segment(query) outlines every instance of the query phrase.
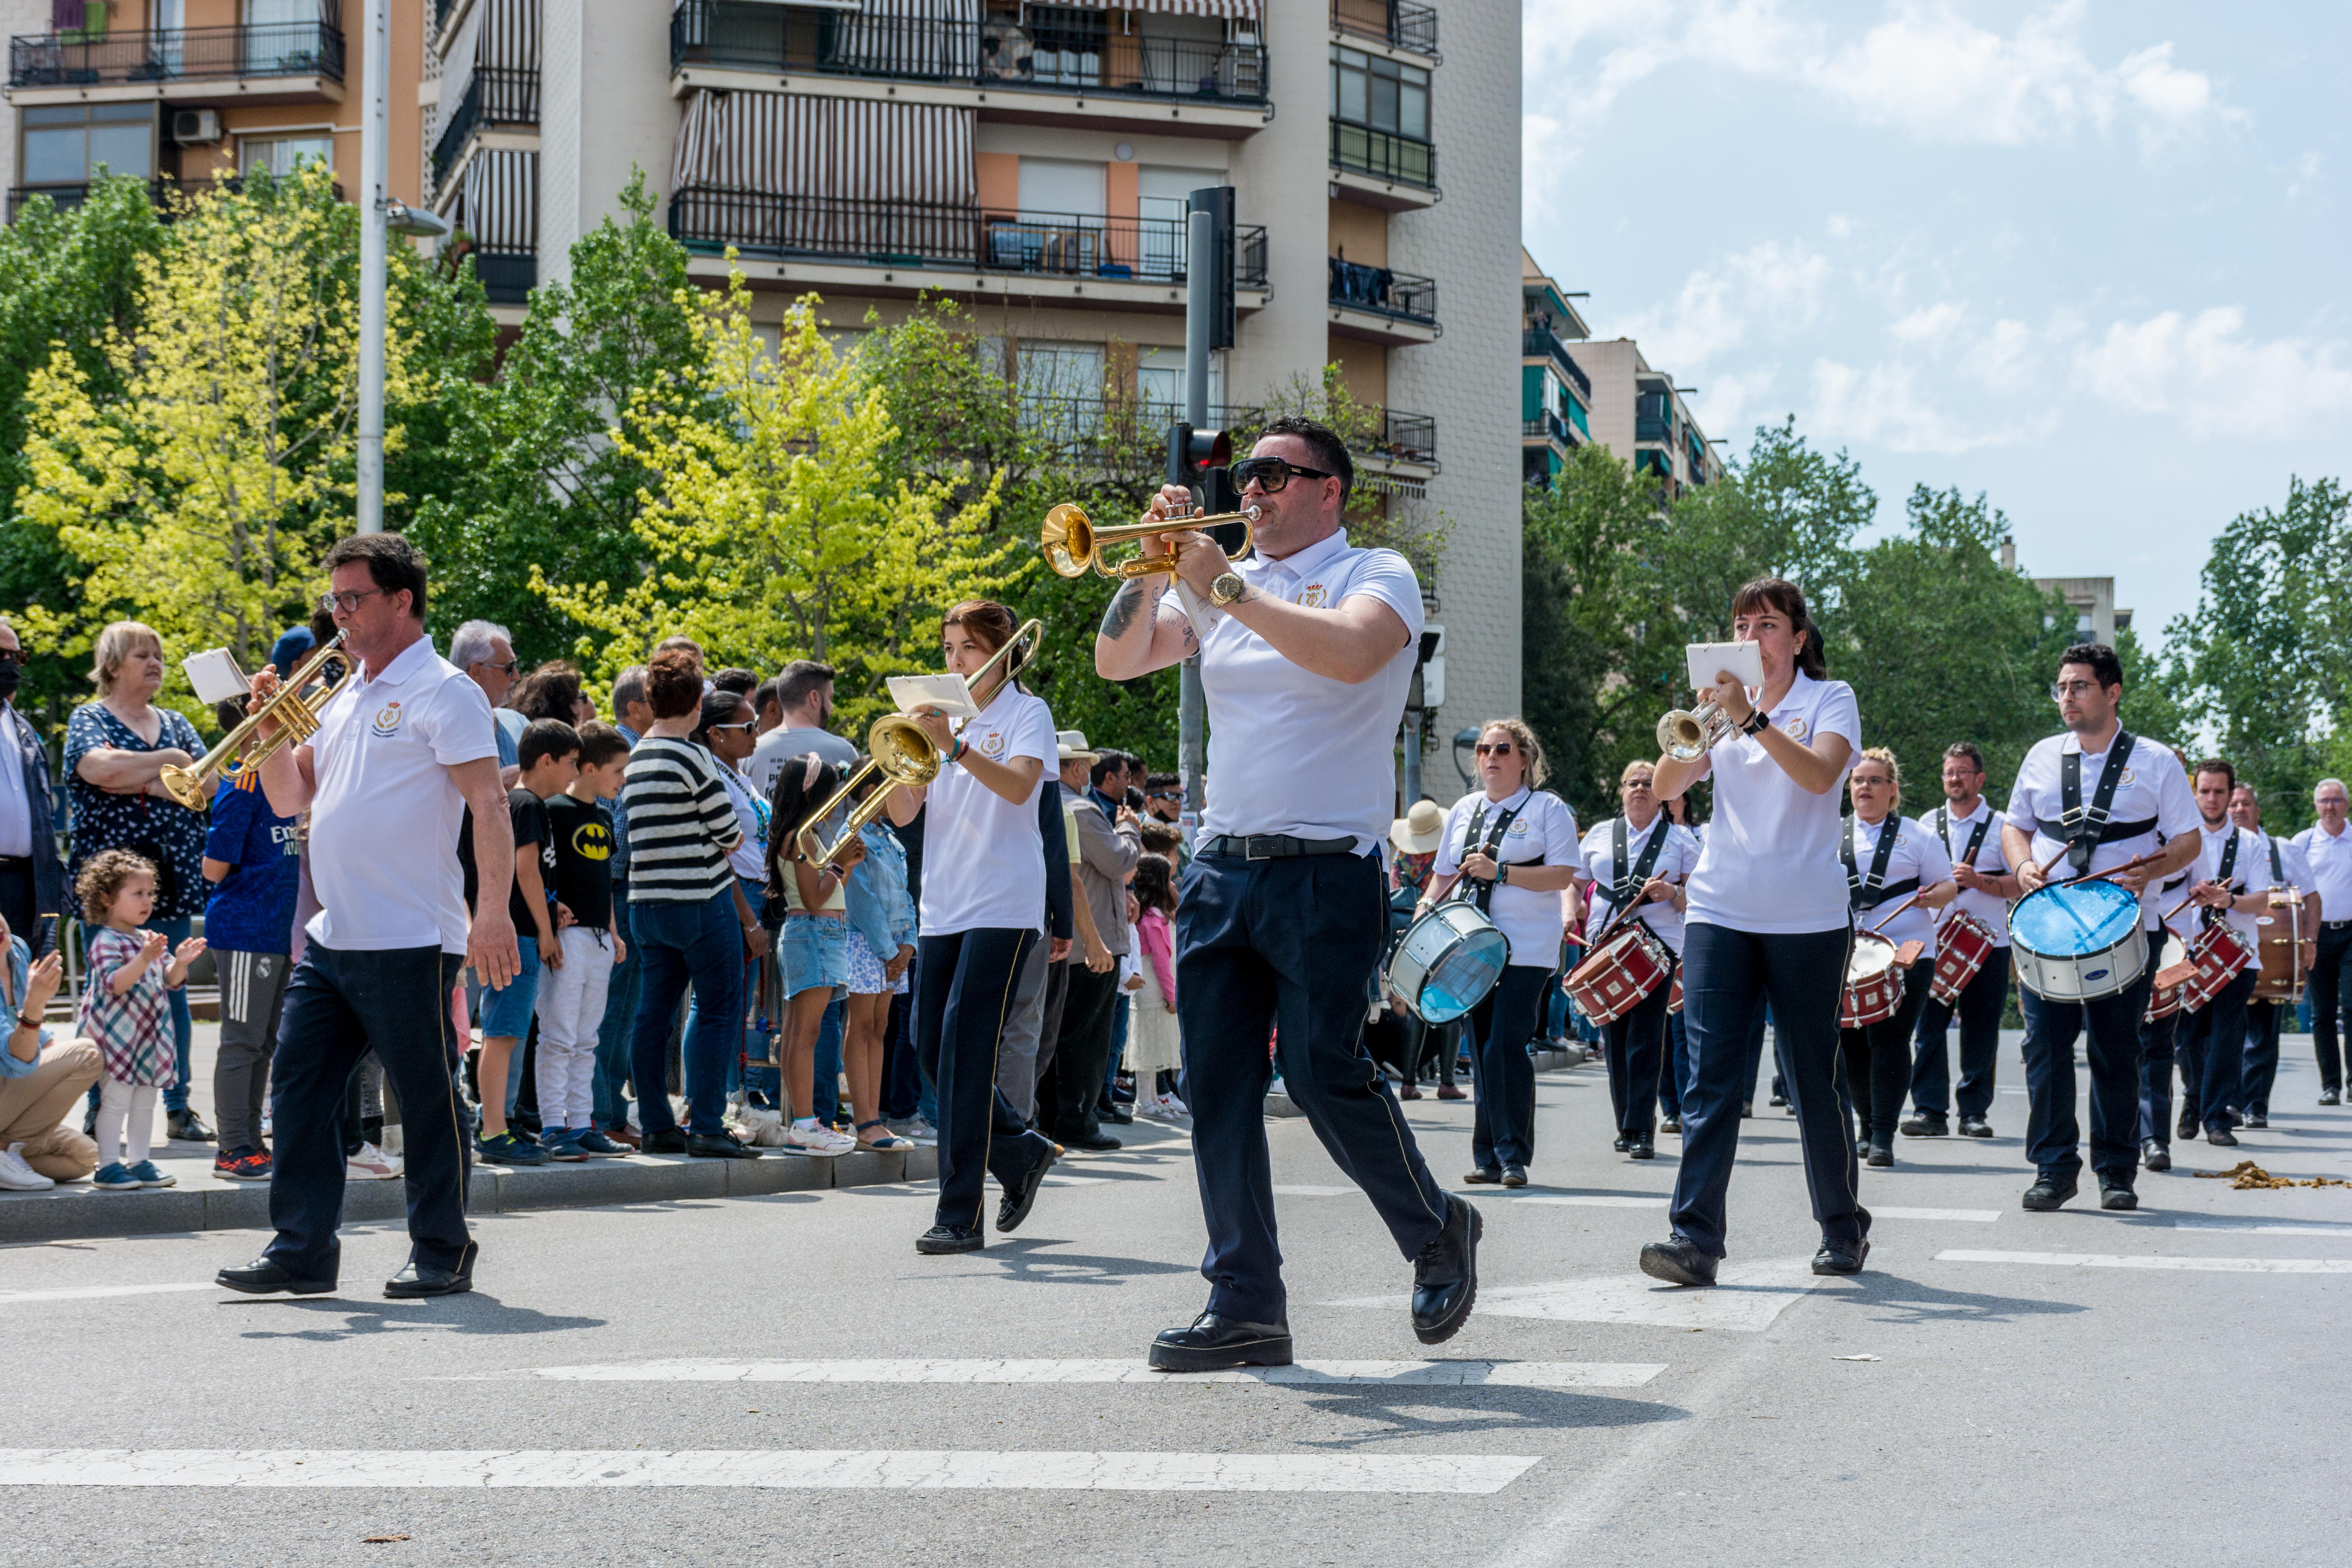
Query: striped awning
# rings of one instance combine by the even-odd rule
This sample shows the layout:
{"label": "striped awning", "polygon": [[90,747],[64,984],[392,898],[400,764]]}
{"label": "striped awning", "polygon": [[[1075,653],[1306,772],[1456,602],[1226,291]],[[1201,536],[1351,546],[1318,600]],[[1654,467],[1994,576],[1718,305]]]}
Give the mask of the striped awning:
{"label": "striped awning", "polygon": [[973,115],[970,109],[765,93],[698,90],[686,106],[674,152],[672,188],[699,187],[782,195],[898,200],[961,206],[976,204]]}
{"label": "striped awning", "polygon": [[467,163],[458,209],[454,216],[459,227],[486,251],[530,252],[538,247],[537,153],[528,151],[478,147]]}
{"label": "striped awning", "polygon": [[535,71],[541,67],[540,5],[537,0],[479,0],[465,19],[445,61],[436,102],[435,134],[456,114],[479,68]]}

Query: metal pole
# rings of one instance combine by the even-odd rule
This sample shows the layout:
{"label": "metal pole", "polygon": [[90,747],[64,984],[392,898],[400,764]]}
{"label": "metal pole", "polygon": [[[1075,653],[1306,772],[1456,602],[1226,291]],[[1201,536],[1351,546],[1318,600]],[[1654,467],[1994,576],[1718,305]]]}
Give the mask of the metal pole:
{"label": "metal pole", "polygon": [[1411,810],[1412,805],[1421,799],[1423,792],[1423,732],[1425,721],[1424,710],[1416,707],[1407,710],[1404,726],[1404,799],[1402,815]]}
{"label": "metal pole", "polygon": [[383,526],[384,395],[386,333],[386,205],[388,198],[389,0],[364,0],[363,119],[362,123],[361,276],[356,522],[359,533],[381,532]]}
{"label": "metal pole", "polygon": [[[1210,270],[1196,260],[1215,255],[1213,214],[1195,208],[1190,212],[1188,226],[1186,335],[1186,420],[1197,430],[1210,425],[1209,384],[1210,345],[1214,329],[1215,292]],[[1197,825],[1204,798],[1203,783],[1205,770],[1204,696],[1197,655],[1182,662],[1180,676],[1180,764],[1182,779],[1184,816]]]}

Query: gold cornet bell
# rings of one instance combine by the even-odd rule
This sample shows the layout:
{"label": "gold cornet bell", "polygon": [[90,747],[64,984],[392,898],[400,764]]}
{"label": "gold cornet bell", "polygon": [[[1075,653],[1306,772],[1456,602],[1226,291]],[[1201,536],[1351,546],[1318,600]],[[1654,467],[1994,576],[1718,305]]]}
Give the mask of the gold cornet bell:
{"label": "gold cornet bell", "polygon": [[1150,520],[1136,523],[1097,527],[1078,503],[1061,503],[1049,510],[1040,528],[1040,548],[1054,571],[1066,577],[1082,576],[1090,569],[1108,578],[1126,579],[1174,570],[1172,557],[1139,554],[1106,564],[1106,545],[1236,523],[1244,528],[1244,542],[1239,554],[1228,557],[1228,565],[1254,552],[1254,524],[1263,513],[1255,504],[1230,513]]}
{"label": "gold cornet bell", "polygon": [[[210,750],[185,768],[167,763],[161,770],[161,781],[175,800],[192,811],[208,810],[214,780],[236,762],[238,776],[257,780],[261,764],[283,747],[307,740],[319,727],[320,712],[352,674],[356,663],[348,653],[338,653],[346,635],[341,631],[298,667],[270,698]],[[342,659],[343,673],[313,693],[305,689],[332,657]],[[266,721],[275,721],[278,729],[246,750],[247,742]]]}
{"label": "gold cornet bell", "polygon": [[1659,720],[1655,733],[1658,745],[1665,757],[1675,762],[1696,762],[1733,731],[1735,726],[1717,704],[1706,701],[1695,710],[1674,710]]}

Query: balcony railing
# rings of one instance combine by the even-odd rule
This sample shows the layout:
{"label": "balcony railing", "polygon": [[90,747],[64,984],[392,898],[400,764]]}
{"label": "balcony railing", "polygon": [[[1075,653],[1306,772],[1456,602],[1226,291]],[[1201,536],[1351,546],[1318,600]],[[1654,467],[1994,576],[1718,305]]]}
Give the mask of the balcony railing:
{"label": "balcony railing", "polygon": [[479,128],[504,125],[537,125],[539,118],[540,73],[536,68],[485,67],[478,68],[437,140],[434,154],[434,174],[436,185],[461,156],[468,138]]}
{"label": "balcony railing", "polygon": [[1381,433],[1367,455],[1437,468],[1435,422],[1433,416],[1383,410]]}
{"label": "balcony railing", "polygon": [[1387,181],[1434,189],[1436,157],[1433,143],[1332,118],[1329,123],[1329,160],[1336,167]]}
{"label": "balcony railing", "polygon": [[1331,25],[1336,30],[1431,56],[1438,55],[1437,14],[1433,7],[1406,0],[1331,0]]}
{"label": "balcony railing", "polygon": [[1590,379],[1574,359],[1565,342],[1547,326],[1523,327],[1523,358],[1547,358],[1552,361],[1568,381],[1577,388],[1589,405],[1592,395]]}
{"label": "balcony railing", "polygon": [[672,13],[671,70],[698,66],[1129,97],[1257,105],[1266,101],[1265,53],[1258,45],[1100,34],[1098,48],[1044,47],[1034,30],[1010,21],[916,20],[801,8],[742,0],[687,0]]}
{"label": "balcony railing", "polygon": [[1435,326],[1437,316],[1436,283],[1430,279],[1332,258],[1328,258],[1328,301],[1331,305],[1379,314],[1399,320]]}
{"label": "balcony railing", "polygon": [[1637,414],[1635,436],[1637,442],[1669,443],[1672,437],[1672,424],[1669,418],[1643,414]]}
{"label": "balcony railing", "polygon": [[[669,233],[690,248],[711,253],[729,246],[757,256],[842,258],[893,268],[929,267],[1092,279],[1116,282],[1177,283],[1186,279],[1187,225],[1181,220],[1103,217],[1079,215],[989,211],[971,206],[725,191],[689,186],[674,195],[669,211]],[[1265,229],[1244,225],[1236,232],[1235,282],[1241,288],[1265,288],[1267,277]]]}
{"label": "balcony railing", "polygon": [[84,38],[55,34],[18,36],[10,39],[9,88],[143,84],[178,80],[320,76],[341,81],[344,70],[344,41],[341,29],[320,21],[140,31],[114,31]]}
{"label": "balcony railing", "polygon": [[[241,190],[244,181],[236,175],[215,179],[160,175],[145,181],[152,202],[169,217],[172,194],[176,193],[191,200],[215,188],[234,192]],[[91,187],[89,183],[10,187],[6,195],[6,218],[14,224],[25,204],[34,196],[47,196],[58,210],[76,208],[87,203]],[[336,200],[345,199],[340,184],[331,186]]]}
{"label": "balcony railing", "polygon": [[493,304],[523,304],[536,283],[536,252],[516,252],[473,249],[467,254],[482,284],[487,301]]}

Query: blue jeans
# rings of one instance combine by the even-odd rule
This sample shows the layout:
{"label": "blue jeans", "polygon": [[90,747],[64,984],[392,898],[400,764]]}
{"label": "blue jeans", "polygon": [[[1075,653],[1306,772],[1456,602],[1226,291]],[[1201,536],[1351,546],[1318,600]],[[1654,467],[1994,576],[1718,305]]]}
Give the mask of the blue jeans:
{"label": "blue jeans", "polygon": [[717,1135],[722,1129],[729,1057],[740,1047],[743,974],[741,932],[730,887],[699,902],[639,901],[630,906],[631,923],[641,964],[641,988],[631,1047],[632,1078],[639,1088],[639,1123],[646,1133],[667,1131],[677,1125],[664,1091],[668,1028],[689,983],[702,1005],[686,1035],[683,1047],[685,1088],[690,1109],[689,1132]]}
{"label": "blue jeans", "polygon": [[642,972],[631,923],[625,882],[616,880],[614,886],[615,926],[626,947],[626,956],[610,976],[605,1010],[600,1026],[593,1085],[593,1120],[594,1126],[607,1130],[625,1127],[628,1106],[622,1086],[629,1079],[632,1036],[636,1015]]}
{"label": "blue jeans", "polygon": [[[190,1058],[193,1025],[185,984],[167,992],[175,1048],[175,1081],[163,1089],[161,1099],[167,1111],[182,1111],[187,1108],[192,1072]],[[193,919],[184,917],[174,920],[153,920],[144,928],[163,934],[173,950],[192,934]],[[85,923],[82,929],[85,973],[89,961],[89,946],[95,928]],[[100,1086],[93,1083],[86,1100],[92,1111],[100,1103]],[[37,934],[37,928],[26,936],[28,945]]]}

